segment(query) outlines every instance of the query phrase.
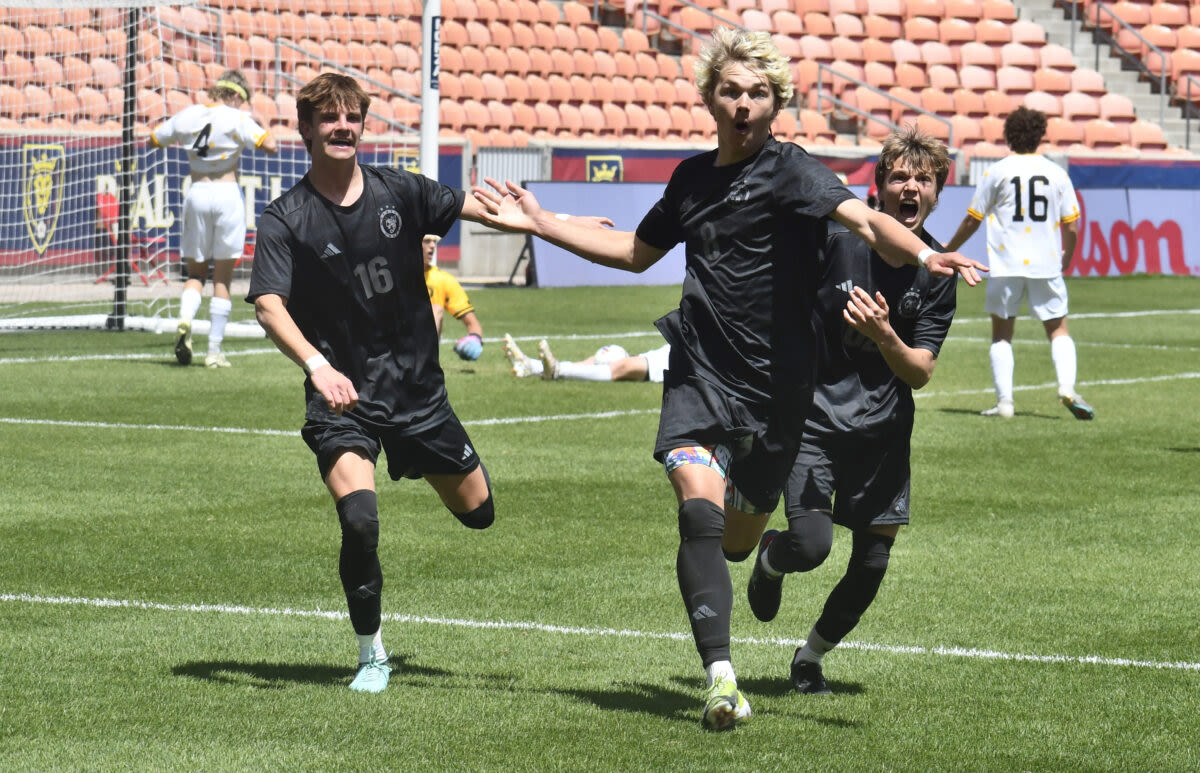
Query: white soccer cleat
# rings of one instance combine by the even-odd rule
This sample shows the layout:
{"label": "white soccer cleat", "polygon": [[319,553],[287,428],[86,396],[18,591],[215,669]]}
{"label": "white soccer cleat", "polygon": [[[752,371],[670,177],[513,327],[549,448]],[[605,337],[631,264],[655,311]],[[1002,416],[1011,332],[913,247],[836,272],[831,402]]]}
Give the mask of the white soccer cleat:
{"label": "white soccer cleat", "polygon": [[542,378],[546,380],[553,380],[559,377],[559,365],[558,361],[551,351],[547,341],[544,339],[539,342],[539,358],[543,367]]}
{"label": "white soccer cleat", "polygon": [[1095,413],[1093,408],[1077,394],[1070,395],[1060,394],[1060,401],[1071,413],[1077,420],[1090,420],[1094,419]]}
{"label": "white soccer cleat", "polygon": [[1015,412],[1012,400],[1001,400],[993,407],[981,412],[981,416],[1008,418],[1012,418]]}
{"label": "white soccer cleat", "polygon": [[221,368],[230,368],[231,364],[226,358],[222,351],[217,350],[208,352],[205,358],[205,367],[214,369]]}
{"label": "white soccer cleat", "polygon": [[506,356],[510,363],[513,374],[518,378],[522,378],[534,375],[534,371],[530,366],[530,358],[524,354],[515,341],[510,335],[506,333],[503,338],[503,348]]}

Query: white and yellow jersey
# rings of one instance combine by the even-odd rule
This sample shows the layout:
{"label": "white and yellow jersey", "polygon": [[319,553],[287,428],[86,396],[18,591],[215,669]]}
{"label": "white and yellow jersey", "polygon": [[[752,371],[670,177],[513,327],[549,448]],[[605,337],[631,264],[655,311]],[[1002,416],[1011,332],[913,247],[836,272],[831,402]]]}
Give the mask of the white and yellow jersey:
{"label": "white and yellow jersey", "polygon": [[267,132],[247,113],[224,104],[210,105],[192,105],[182,110],[153,130],[151,140],[157,147],[164,148],[174,144],[185,145],[191,171],[207,176],[216,177],[237,169],[241,151],[258,148],[266,138]]}
{"label": "white and yellow jersey", "polygon": [[1080,218],[1078,199],[1065,169],[1039,154],[1015,154],[1004,158],[989,168],[978,184],[967,213],[978,220],[986,222],[989,277],[1017,276],[1031,278],[1052,278],[1062,274],[1061,225]]}

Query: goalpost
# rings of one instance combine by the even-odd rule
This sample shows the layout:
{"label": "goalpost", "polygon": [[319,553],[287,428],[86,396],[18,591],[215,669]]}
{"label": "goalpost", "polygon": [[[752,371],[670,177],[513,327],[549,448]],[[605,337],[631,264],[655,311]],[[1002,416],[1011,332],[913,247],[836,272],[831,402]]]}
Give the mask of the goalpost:
{"label": "goalpost", "polygon": [[[354,76],[373,96],[359,158],[366,163],[420,170],[421,73],[421,17],[393,17],[389,0],[366,0],[368,13],[323,16],[305,0],[221,0],[165,5],[139,0],[0,0],[0,257],[0,328],[89,328],[173,332],[183,278],[179,252],[182,200],[190,178],[183,148],[155,149],[148,141],[150,129],[190,103],[206,101],[206,92],[224,69],[241,69],[253,86],[249,111],[280,140],[278,155],[244,152],[239,171],[248,224],[247,250],[235,273],[234,314],[226,335],[263,336],[249,305],[237,302],[247,287],[257,217],[271,200],[301,179],[310,162],[296,129],[294,94],[318,72],[335,71]],[[333,26],[348,20],[360,27],[348,44]],[[206,333],[207,301],[193,329]]]}

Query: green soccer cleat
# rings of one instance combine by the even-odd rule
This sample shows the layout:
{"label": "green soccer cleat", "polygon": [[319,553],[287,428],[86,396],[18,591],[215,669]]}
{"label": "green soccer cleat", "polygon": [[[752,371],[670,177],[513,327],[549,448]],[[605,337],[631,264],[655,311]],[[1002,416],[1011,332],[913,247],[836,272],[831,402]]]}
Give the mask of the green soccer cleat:
{"label": "green soccer cleat", "polygon": [[381,692],[387,687],[391,670],[385,654],[382,658],[373,657],[368,661],[359,664],[357,674],[349,686],[350,689],[358,692],[375,693]]}
{"label": "green soccer cleat", "polygon": [[718,677],[707,690],[705,707],[702,717],[702,724],[707,730],[718,731],[729,730],[748,719],[751,715],[750,705],[738,689],[736,682],[725,677]]}
{"label": "green soccer cleat", "polygon": [[178,363],[185,366],[191,363],[193,354],[191,322],[186,320],[178,322],[177,331],[177,339],[174,350]]}

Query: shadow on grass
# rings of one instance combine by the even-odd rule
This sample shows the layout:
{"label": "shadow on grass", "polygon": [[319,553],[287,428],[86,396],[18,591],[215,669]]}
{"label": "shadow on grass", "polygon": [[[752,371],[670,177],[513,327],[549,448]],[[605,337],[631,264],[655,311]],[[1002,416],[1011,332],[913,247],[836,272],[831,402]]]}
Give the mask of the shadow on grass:
{"label": "shadow on grass", "polygon": [[[282,663],[252,663],[227,660],[223,661],[193,661],[175,667],[171,670],[178,676],[241,686],[249,686],[265,689],[282,689],[292,684],[307,684],[328,686],[348,684],[354,673],[351,667],[320,664]],[[401,672],[407,676],[444,677],[451,674],[443,670],[410,665],[405,657],[392,654],[390,660],[394,673]]]}
{"label": "shadow on grass", "polygon": [[946,414],[969,415],[978,417],[982,422],[989,423],[1002,423],[1008,421],[1023,419],[1033,419],[1057,421],[1070,417],[1068,416],[1050,415],[1026,411],[1017,413],[1012,419],[1002,419],[998,417],[985,417],[980,414],[980,410],[955,408],[943,408],[935,409],[941,413]]}
{"label": "shadow on grass", "polygon": [[[670,680],[675,686],[665,686],[638,682],[615,686],[605,690],[555,690],[592,704],[603,710],[646,714],[691,724],[697,723],[702,706],[702,693],[695,678],[676,676]],[[795,695],[787,679],[739,679],[739,684],[753,704],[753,696],[794,697],[795,702],[791,705],[798,709],[818,708],[834,698],[829,696],[803,696]],[[858,723],[836,717],[809,716],[804,718],[815,723],[846,728],[857,727]],[[861,685],[854,683],[829,682],[835,695],[856,695],[863,692]]]}

